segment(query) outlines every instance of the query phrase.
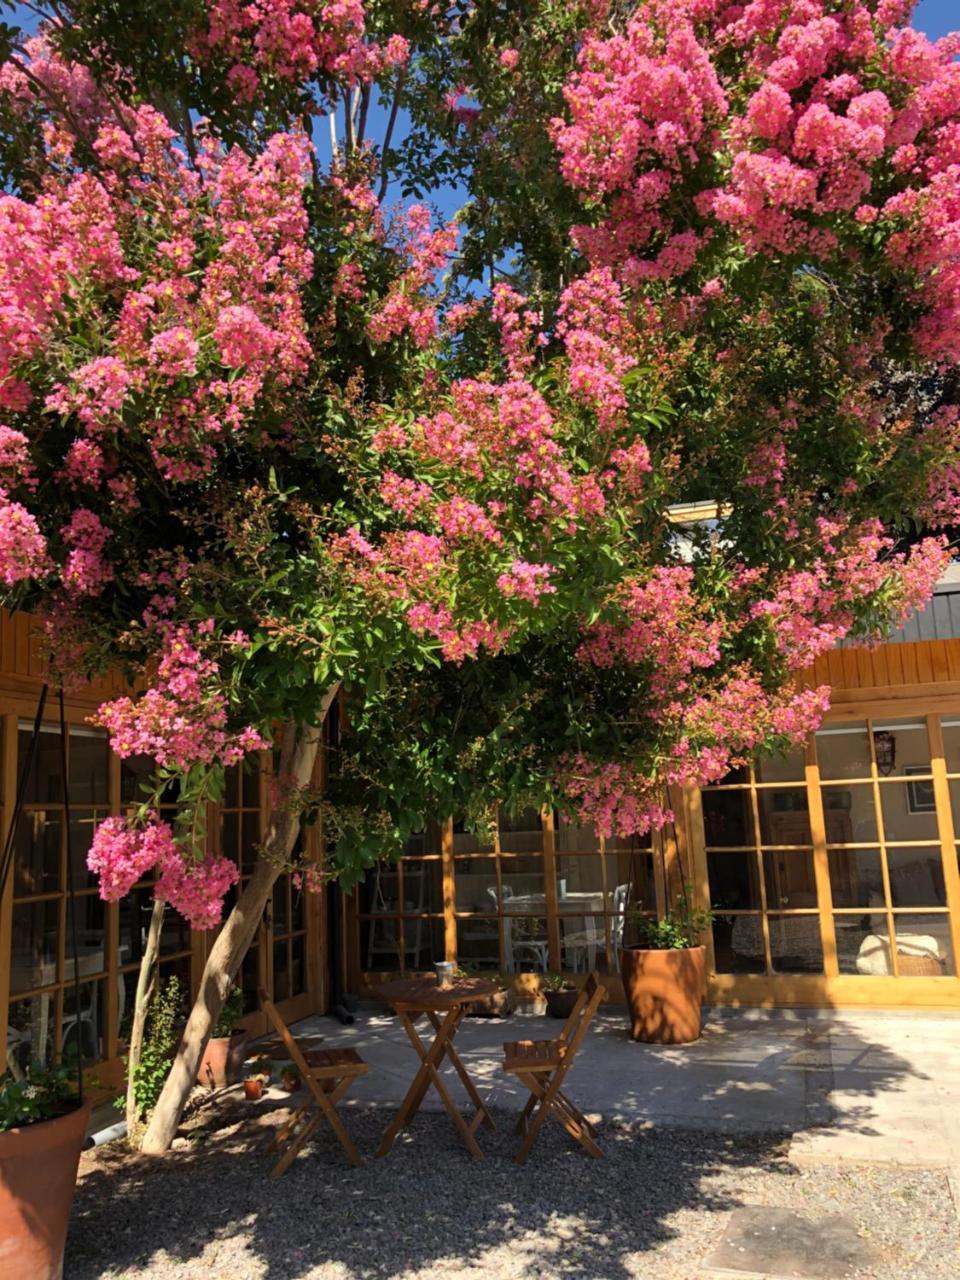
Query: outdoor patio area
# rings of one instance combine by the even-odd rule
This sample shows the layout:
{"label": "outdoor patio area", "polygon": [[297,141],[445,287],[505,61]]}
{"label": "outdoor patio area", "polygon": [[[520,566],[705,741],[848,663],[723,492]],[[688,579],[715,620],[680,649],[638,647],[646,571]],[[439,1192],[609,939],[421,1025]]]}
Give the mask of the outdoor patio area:
{"label": "outdoor patio area", "polygon": [[[498,1126],[477,1132],[484,1159],[469,1156],[434,1091],[385,1159],[373,1155],[416,1070],[417,1060],[397,1019],[370,1004],[349,1028],[322,1017],[296,1025],[296,1035],[322,1034],[325,1046],[356,1048],[370,1067],[339,1108],[366,1164],[353,1170],[327,1127],[320,1131],[282,1179],[272,1179],[268,1144],[290,1101],[276,1089],[259,1104],[246,1103],[236,1089],[212,1096],[192,1112],[171,1156],[155,1161],[110,1146],[84,1156],[67,1255],[66,1280],[125,1276],[338,1280],[372,1277],[647,1277],[688,1280],[719,1276],[944,1280],[960,1273],[957,1185],[951,1166],[960,1147],[960,1015],[711,1010],[699,1043],[669,1050],[629,1042],[622,1010],[608,1009],[596,1019],[567,1080],[567,1093],[598,1125],[605,1160],[590,1160],[555,1123],[545,1127],[524,1166],[515,1166],[513,1123],[525,1093],[500,1071],[501,1041],[554,1034],[557,1023],[515,1015],[504,1021],[465,1020],[456,1041],[459,1054]],[[458,1103],[466,1105],[466,1094],[449,1067],[443,1076]]]}

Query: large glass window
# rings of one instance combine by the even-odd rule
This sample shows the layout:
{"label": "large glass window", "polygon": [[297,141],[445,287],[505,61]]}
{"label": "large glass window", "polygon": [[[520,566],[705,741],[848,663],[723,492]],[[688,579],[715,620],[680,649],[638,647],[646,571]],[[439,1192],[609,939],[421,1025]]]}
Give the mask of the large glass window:
{"label": "large glass window", "polygon": [[[95,826],[109,813],[109,753],[105,734],[79,726],[70,726],[66,745],[71,793],[71,844],[77,942],[75,973],[69,914],[67,839],[61,780],[61,747],[59,727],[42,726],[15,842],[14,895],[10,944],[10,1000],[7,1034],[7,1058],[16,1070],[32,1061],[76,1060],[92,1064],[105,1058],[108,1002],[115,1001],[118,1022],[125,1006],[123,986],[107,979],[106,910],[85,862]],[[18,779],[25,769],[33,733],[32,721],[19,724],[16,745]]]}

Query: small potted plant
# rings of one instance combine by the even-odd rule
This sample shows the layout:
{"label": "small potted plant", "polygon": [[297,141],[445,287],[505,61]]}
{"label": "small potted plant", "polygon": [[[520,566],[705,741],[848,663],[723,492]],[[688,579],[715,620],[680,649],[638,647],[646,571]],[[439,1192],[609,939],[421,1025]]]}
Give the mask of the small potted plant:
{"label": "small potted plant", "polygon": [[559,1019],[566,1019],[572,1011],[579,994],[578,988],[572,983],[561,975],[552,975],[544,980],[543,986],[547,1012],[549,1016]]}
{"label": "small potted plant", "polygon": [[243,1018],[243,991],[236,986],[225,1001],[201,1060],[198,1075],[198,1082],[207,1085],[212,1091],[236,1083],[240,1076],[247,1042],[247,1033],[240,1025]]}
{"label": "small potted plant", "polygon": [[79,1103],[75,1081],[63,1066],[33,1068],[0,1074],[0,1249],[3,1274],[12,1277],[53,1277],[62,1275],[64,1249],[81,1151],[91,1112],[91,1102]]}
{"label": "small potted plant", "polygon": [[289,1093],[295,1093],[301,1086],[301,1079],[300,1074],[296,1067],[291,1063],[287,1063],[281,1069],[281,1084],[283,1089]]}
{"label": "small potted plant", "polygon": [[249,1067],[247,1076],[243,1081],[245,1097],[251,1101],[256,1101],[261,1098],[270,1081],[272,1074],[272,1061],[265,1057],[259,1057]]}
{"label": "small potted plant", "polygon": [[635,1040],[666,1044],[689,1043],[699,1038],[701,1031],[701,1013],[705,984],[705,947],[699,943],[700,935],[712,922],[711,911],[692,906],[688,887],[684,886],[672,909],[660,920],[641,915],[636,908],[627,914],[625,934],[635,939],[620,950],[620,969],[631,1022],[631,1037]]}

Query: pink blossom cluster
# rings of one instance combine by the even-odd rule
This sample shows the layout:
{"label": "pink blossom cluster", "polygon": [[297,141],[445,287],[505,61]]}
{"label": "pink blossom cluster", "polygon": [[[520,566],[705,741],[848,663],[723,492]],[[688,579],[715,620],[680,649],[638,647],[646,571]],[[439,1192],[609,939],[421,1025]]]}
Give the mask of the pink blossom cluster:
{"label": "pink blossom cluster", "polygon": [[617,621],[600,621],[590,628],[577,654],[581,661],[606,669],[622,663],[649,669],[649,688],[656,703],[686,689],[691,672],[713,666],[720,658],[720,644],[727,631],[723,622],[710,616],[710,611],[697,594],[693,570],[687,566],[657,566],[645,580],[626,583],[618,590],[615,602]]}
{"label": "pink blossom cluster", "polygon": [[9,499],[5,490],[0,489],[0,581],[10,588],[20,582],[43,577],[52,571],[53,565],[48,553],[46,540],[41,532],[36,517],[21,504]]}
{"label": "pink blossom cluster", "polygon": [[[281,413],[290,387],[304,377],[311,358],[301,294],[312,268],[302,190],[310,162],[305,138],[276,134],[254,159],[235,149],[224,156],[212,142],[204,143],[194,169],[176,146],[172,130],[152,108],[143,107],[110,126],[111,144],[100,148],[106,170],[100,177],[79,173],[52,179],[43,197],[33,204],[8,195],[0,200],[0,403],[23,410],[33,394],[20,372],[72,309],[76,287],[123,298],[114,326],[102,335],[102,352],[76,364],[64,363],[45,398],[45,409],[60,416],[77,432],[63,458],[64,474],[72,485],[104,490],[127,515],[138,506],[132,473],[121,473],[116,454],[139,425],[131,419],[133,400],[149,388],[152,411],[144,438],[159,472],[169,481],[193,481],[210,472],[219,451],[237,434],[261,430],[264,416]],[[152,233],[159,244],[142,271],[126,261]],[[131,150],[121,160],[116,135],[126,136]],[[123,243],[136,227],[133,246]]]}
{"label": "pink blossom cluster", "polygon": [[363,0],[256,0],[210,0],[206,7],[206,23],[196,31],[192,43],[195,54],[204,61],[215,59],[227,66],[227,81],[242,102],[254,102],[265,77],[296,83],[320,77],[370,80],[386,67],[404,63],[409,55],[409,45],[402,36],[394,36],[383,46],[364,41],[365,19]]}
{"label": "pink blossom cluster", "polygon": [[509,599],[516,598],[537,606],[544,595],[556,593],[556,587],[549,581],[554,569],[553,565],[532,563],[517,559],[513,561],[508,571],[498,576],[497,585],[501,593]]}
{"label": "pink blossom cluster", "polygon": [[170,825],[153,812],[144,826],[124,817],[108,817],[97,826],[87,859],[88,869],[99,878],[99,894],[105,901],[114,901],[124,897],[150,870],[157,869],[155,895],[160,900],[168,902],[186,918],[194,929],[214,929],[220,922],[224,895],[239,878],[237,867],[228,858],[206,855],[196,861],[185,844],[177,841]]}
{"label": "pink blossom cluster", "polygon": [[[796,254],[807,263],[863,253],[862,227],[879,227],[889,267],[919,310],[914,335],[920,354],[932,360],[957,360],[960,352],[960,138],[959,35],[933,42],[905,26],[913,5],[862,0],[731,5],[724,0],[641,0],[622,34],[585,40],[578,70],[565,89],[569,118],[553,121],[564,176],[591,208],[603,207],[604,217],[575,230],[575,241],[597,267],[610,266],[631,287],[685,276],[715,252],[717,236],[734,237],[748,253]],[[691,227],[690,204],[700,223]]]}
{"label": "pink blossom cluster", "polygon": [[124,696],[100,705],[93,721],[109,731],[112,749],[122,758],[138,754],[150,755],[159,766],[187,773],[193,766],[219,763],[228,767],[241,761],[248,753],[270,745],[252,725],[233,731],[228,728],[228,702],[219,677],[218,662],[203,651],[214,634],[214,623],[210,619],[193,628],[186,624],[172,625],[160,623],[162,642],[155,678],[139,698]]}
{"label": "pink blossom cluster", "polygon": [[439,330],[436,308],[426,292],[438,273],[444,268],[456,245],[458,232],[455,223],[433,230],[429,210],[415,203],[406,209],[390,233],[403,268],[382,299],[369,316],[366,329],[372,341],[380,345],[409,332],[416,346],[426,348],[437,335]]}

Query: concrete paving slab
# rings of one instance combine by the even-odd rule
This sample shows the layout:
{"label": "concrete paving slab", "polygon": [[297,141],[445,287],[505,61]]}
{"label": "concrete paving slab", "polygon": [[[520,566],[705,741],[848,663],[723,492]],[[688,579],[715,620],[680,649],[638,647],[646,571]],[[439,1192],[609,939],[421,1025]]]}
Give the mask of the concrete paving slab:
{"label": "concrete paving slab", "polygon": [[877,1259],[877,1250],[858,1235],[856,1224],[844,1215],[822,1216],[814,1220],[787,1209],[764,1206],[745,1206],[732,1212],[722,1241],[704,1262],[709,1273],[776,1280],[839,1280],[872,1263]]}
{"label": "concrete paving slab", "polygon": [[[583,1110],[625,1123],[745,1133],[786,1132],[794,1135],[790,1154],[800,1163],[845,1160],[954,1167],[960,1147],[960,1017],[945,1013],[800,1010],[708,1010],[701,1039],[691,1046],[665,1047],[636,1044],[629,1039],[624,1011],[610,1006],[601,1012],[584,1043],[564,1088]],[[343,1027],[333,1018],[313,1017],[297,1025],[297,1034],[322,1034],[329,1046],[350,1045],[362,1054],[372,1069],[350,1091],[355,1103],[398,1106],[420,1064],[399,1022],[378,1005],[362,1006],[353,1026]],[[499,1068],[504,1039],[555,1037],[561,1024],[549,1018],[511,1018],[503,1020],[466,1019],[457,1035],[457,1050],[485,1099],[494,1106],[515,1109],[526,1097],[524,1089]],[[466,1106],[466,1092],[449,1066],[444,1077],[459,1105]],[[422,1105],[433,1112],[443,1105],[432,1089]]]}

